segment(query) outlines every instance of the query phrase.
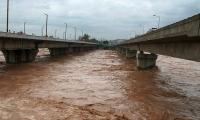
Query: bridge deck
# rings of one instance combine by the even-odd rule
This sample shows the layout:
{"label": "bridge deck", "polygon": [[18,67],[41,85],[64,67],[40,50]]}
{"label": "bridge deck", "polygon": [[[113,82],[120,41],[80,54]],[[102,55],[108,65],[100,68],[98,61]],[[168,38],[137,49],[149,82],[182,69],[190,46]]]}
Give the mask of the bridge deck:
{"label": "bridge deck", "polygon": [[[167,38],[171,38],[171,40],[192,40],[190,39],[182,39],[185,38],[191,38],[200,37],[200,14],[196,14],[198,15],[193,16],[178,22],[172,24],[159,29],[145,34],[131,39],[120,44],[120,45],[133,43],[150,42],[160,40],[157,42],[163,42],[170,41],[170,39],[165,39]],[[177,38],[178,39],[173,39],[173,38]]]}
{"label": "bridge deck", "polygon": [[170,56],[189,60],[198,61],[200,62],[200,14],[199,14],[183,20],[167,26],[151,32],[147,33],[143,35],[123,42],[117,45],[118,47],[135,49],[135,50],[148,52],[158,54]]}
{"label": "bridge deck", "polygon": [[45,41],[43,42],[48,41],[60,42],[69,43],[73,43],[88,44],[96,44],[94,43],[80,41],[70,40],[66,40],[57,38],[53,38],[49,37],[41,36],[28,35],[22,34],[12,33],[0,32],[0,41],[4,39],[15,39],[28,40],[41,41]]}

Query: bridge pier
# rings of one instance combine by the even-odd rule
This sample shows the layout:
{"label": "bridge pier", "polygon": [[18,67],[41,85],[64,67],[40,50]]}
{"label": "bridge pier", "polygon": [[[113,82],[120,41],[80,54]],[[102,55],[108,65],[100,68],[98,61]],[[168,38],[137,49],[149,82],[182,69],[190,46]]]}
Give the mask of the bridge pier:
{"label": "bridge pier", "polygon": [[68,47],[70,48],[67,48],[68,53],[73,53],[74,52],[73,47]]}
{"label": "bridge pier", "polygon": [[84,48],[78,47],[68,47],[70,48],[65,48],[66,50],[65,49],[66,53],[74,53],[84,51]]}
{"label": "bridge pier", "polygon": [[91,49],[91,47],[86,47],[81,49],[83,50],[81,51],[90,51]]}
{"label": "bridge pier", "polygon": [[124,48],[118,48],[118,52],[123,55],[127,54],[126,53],[126,49]]}
{"label": "bridge pier", "polygon": [[73,47],[72,50],[73,53],[79,52],[79,48],[77,47]]}
{"label": "bridge pier", "polygon": [[27,63],[30,62],[34,61],[36,56],[38,52],[38,50],[36,49],[26,49],[24,50],[4,50],[2,51],[5,57],[6,63],[11,64]]}
{"label": "bridge pier", "polygon": [[152,53],[150,54],[144,54],[143,52],[139,52],[138,54],[137,52],[137,65],[138,69],[146,69],[154,67],[156,65],[157,55]]}
{"label": "bridge pier", "polygon": [[67,51],[67,49],[65,48],[49,48],[50,55],[52,56],[56,56],[65,55]]}
{"label": "bridge pier", "polygon": [[81,52],[81,48],[80,47],[76,47],[76,52]]}
{"label": "bridge pier", "polygon": [[90,51],[89,50],[91,49],[88,47],[80,47],[80,52]]}
{"label": "bridge pier", "polygon": [[74,53],[81,52],[82,51],[81,47],[73,47],[69,48],[69,50],[70,53]]}
{"label": "bridge pier", "polygon": [[80,47],[80,52],[82,52],[86,51],[86,49],[82,47]]}
{"label": "bridge pier", "polygon": [[135,58],[137,53],[137,50],[132,50],[127,48],[126,51],[126,57],[129,58]]}

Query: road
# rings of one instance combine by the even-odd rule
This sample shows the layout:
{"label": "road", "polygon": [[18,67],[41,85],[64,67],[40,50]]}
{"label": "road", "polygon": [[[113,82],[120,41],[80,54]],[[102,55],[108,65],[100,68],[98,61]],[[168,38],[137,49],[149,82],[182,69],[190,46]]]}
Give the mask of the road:
{"label": "road", "polygon": [[47,50],[41,50],[35,62],[26,64],[12,65],[6,65],[2,53],[0,59],[0,119],[3,120],[83,120],[166,120],[196,120],[200,119],[200,63],[162,56],[159,56],[156,68],[144,71],[137,70],[136,65],[136,61],[133,59],[126,59],[118,54],[114,51],[98,50],[87,53],[82,53],[60,57],[51,58]]}

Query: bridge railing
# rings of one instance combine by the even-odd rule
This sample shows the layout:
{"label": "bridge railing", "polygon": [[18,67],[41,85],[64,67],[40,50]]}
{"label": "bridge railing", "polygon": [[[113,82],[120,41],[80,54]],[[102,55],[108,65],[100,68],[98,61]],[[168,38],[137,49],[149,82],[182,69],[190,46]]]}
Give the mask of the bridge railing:
{"label": "bridge railing", "polygon": [[181,36],[186,36],[191,37],[200,36],[200,14],[196,15],[186,19],[172,24],[159,29],[145,34],[135,38],[129,40],[121,44],[126,44],[130,43],[146,41],[159,39],[163,38],[167,38]]}
{"label": "bridge railing", "polygon": [[23,34],[14,33],[0,32],[0,38],[3,38],[16,39],[32,40],[39,41],[48,41],[63,42],[71,43],[86,44],[92,44],[96,45],[96,43],[86,42],[82,41],[68,40],[61,39],[57,38],[54,38],[42,36],[31,35]]}

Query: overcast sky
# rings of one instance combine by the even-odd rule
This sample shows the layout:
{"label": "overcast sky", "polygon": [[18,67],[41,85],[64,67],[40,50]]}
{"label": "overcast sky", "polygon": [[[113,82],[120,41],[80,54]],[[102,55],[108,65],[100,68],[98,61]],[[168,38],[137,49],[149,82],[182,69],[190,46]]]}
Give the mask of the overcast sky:
{"label": "overcast sky", "polygon": [[[53,36],[55,29],[59,30],[57,36],[63,38],[64,24],[65,22],[72,26],[76,26],[80,29],[89,34],[99,39],[102,38],[111,39],[128,38],[132,37],[136,34],[139,34],[143,33],[143,25],[146,31],[151,28],[157,26],[158,20],[157,18],[153,16],[155,14],[161,17],[161,27],[169,24],[191,16],[200,13],[200,0],[10,0],[10,29],[13,31],[23,31],[23,22],[26,21],[27,23],[27,31],[29,34],[33,33],[37,35],[41,35],[41,29],[44,24],[45,26],[45,17],[43,14],[44,12],[49,14],[49,34]],[[6,27],[6,0],[0,0],[0,31],[5,31]],[[69,28],[68,33],[68,38],[74,36],[73,28]],[[81,33],[79,29],[79,36]]]}

